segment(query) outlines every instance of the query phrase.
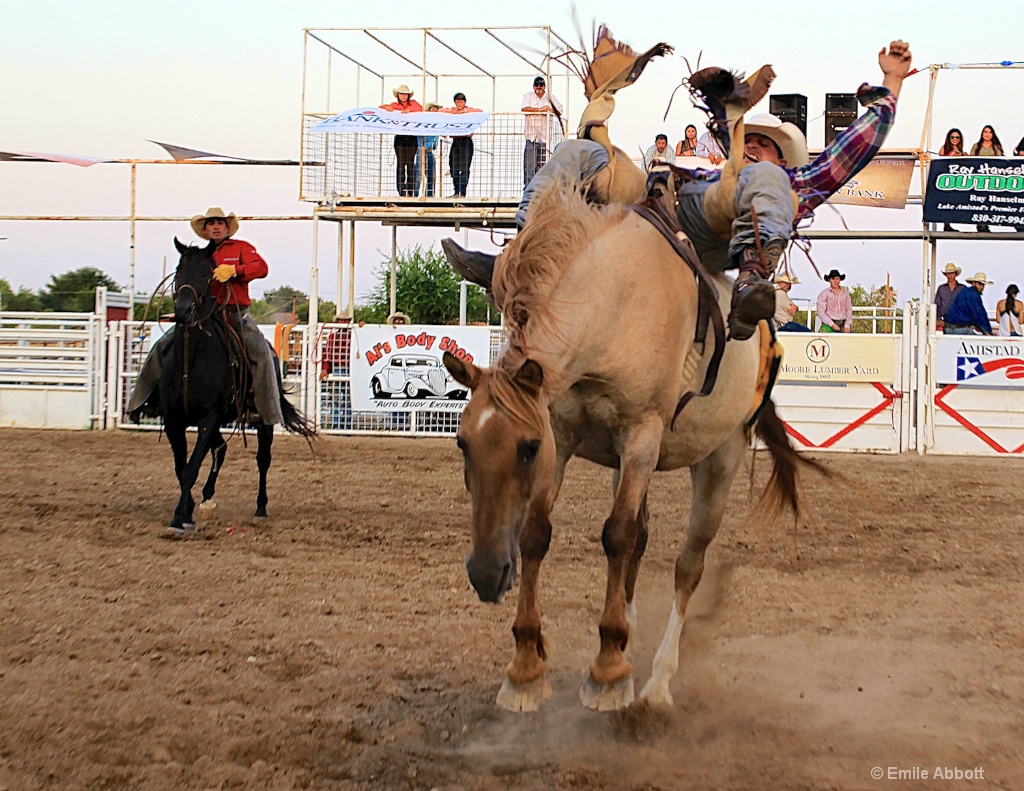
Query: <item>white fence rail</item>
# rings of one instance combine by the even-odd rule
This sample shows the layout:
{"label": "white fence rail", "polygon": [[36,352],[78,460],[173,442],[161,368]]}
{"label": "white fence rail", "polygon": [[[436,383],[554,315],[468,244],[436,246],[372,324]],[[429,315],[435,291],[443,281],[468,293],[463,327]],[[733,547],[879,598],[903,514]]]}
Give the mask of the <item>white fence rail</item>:
{"label": "white fence rail", "polygon": [[101,421],[104,376],[102,339],[104,330],[101,318],[92,314],[0,312],[0,425],[7,427],[94,428]]}
{"label": "white fence rail", "polygon": [[[1024,340],[929,333],[930,319],[917,303],[889,315],[873,314],[876,326],[897,328],[895,334],[779,334],[787,353],[774,400],[796,446],[821,451],[892,453],[916,450],[921,453],[1024,456]],[[168,329],[168,325],[113,322],[104,327],[100,317],[89,314],[0,313],[0,426],[70,428],[134,427],[126,421],[125,410],[132,387],[152,342]],[[353,365],[366,365],[367,350],[359,348],[359,330],[348,324],[325,324],[312,333],[307,327],[292,328],[282,348],[286,386],[293,403],[313,420],[321,432],[331,434],[381,434],[411,436],[452,436],[458,428],[460,410],[450,402],[425,399],[370,409],[353,408]],[[501,328],[469,328],[486,335],[487,363],[496,357],[502,342]],[[274,338],[274,327],[262,327],[269,340]],[[356,376],[356,395],[367,384]],[[142,427],[158,428],[158,421],[147,421]],[[407,331],[413,336],[422,330],[411,326]]]}

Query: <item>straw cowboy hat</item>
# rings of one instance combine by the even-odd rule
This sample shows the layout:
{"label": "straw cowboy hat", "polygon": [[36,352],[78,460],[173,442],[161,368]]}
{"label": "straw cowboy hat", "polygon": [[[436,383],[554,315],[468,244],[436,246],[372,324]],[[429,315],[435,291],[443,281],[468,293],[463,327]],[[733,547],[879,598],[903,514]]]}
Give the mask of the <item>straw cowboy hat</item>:
{"label": "straw cowboy hat", "polygon": [[806,138],[795,124],[788,122],[784,122],[776,116],[762,112],[745,121],[745,134],[759,134],[771,139],[779,148],[788,168],[802,167],[808,164],[809,158]]}
{"label": "straw cowboy hat", "polygon": [[986,273],[982,272],[978,272],[972,277],[965,278],[967,283],[972,283],[976,282],[988,285],[989,284],[993,284],[993,281],[987,279]]}
{"label": "straw cowboy hat", "polygon": [[405,93],[411,98],[414,92],[409,88],[407,84],[403,84],[392,90],[393,94],[396,99],[400,93]]}
{"label": "straw cowboy hat", "polygon": [[209,239],[205,229],[205,224],[208,219],[221,219],[225,220],[228,226],[228,230],[227,237],[231,237],[238,231],[239,223],[234,213],[227,213],[220,207],[209,207],[205,214],[192,217],[191,221],[191,225],[195,233],[202,238]]}
{"label": "straw cowboy hat", "polygon": [[424,111],[429,112],[436,110],[442,109],[441,105],[434,102],[430,102],[425,106]]}
{"label": "straw cowboy hat", "polygon": [[943,274],[954,274],[958,276],[962,273],[962,269],[951,262],[948,262],[945,266],[942,271]]}
{"label": "straw cowboy hat", "polygon": [[825,275],[823,279],[826,281],[828,281],[834,277],[838,277],[841,281],[845,280],[846,276],[845,274],[840,273],[837,269],[833,268],[829,273]]}
{"label": "straw cowboy hat", "polygon": [[775,276],[775,283],[788,283],[792,285],[800,283],[799,279],[788,274],[784,273]]}
{"label": "straw cowboy hat", "polygon": [[388,316],[386,323],[393,326],[396,320],[401,320],[401,322],[407,325],[409,324],[409,319],[402,311],[397,311]]}

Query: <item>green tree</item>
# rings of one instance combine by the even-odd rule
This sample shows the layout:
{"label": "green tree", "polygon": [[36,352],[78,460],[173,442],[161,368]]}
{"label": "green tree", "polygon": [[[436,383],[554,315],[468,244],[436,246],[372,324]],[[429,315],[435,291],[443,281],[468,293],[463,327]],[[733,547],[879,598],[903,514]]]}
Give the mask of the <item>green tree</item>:
{"label": "green tree", "polygon": [[[417,246],[398,252],[396,272],[397,308],[409,316],[411,322],[421,324],[452,324],[458,322],[461,279],[450,266],[442,252]],[[369,303],[356,309],[356,319],[374,323],[383,323],[389,314],[390,296],[390,259],[385,258],[375,272],[378,285],[365,298]],[[496,311],[489,311],[482,291],[474,287],[467,292],[467,320],[473,322],[486,322],[497,323],[498,317]]]}
{"label": "green tree", "polygon": [[121,292],[121,287],[107,275],[99,270],[88,266],[59,275],[51,276],[49,285],[39,293],[42,310],[60,312],[93,312],[95,305],[95,291],[98,286],[106,286],[110,291]]}
{"label": "green tree", "polygon": [[38,295],[22,285],[16,293],[7,280],[0,278],[0,309],[7,311],[39,311],[41,307]]}
{"label": "green tree", "polygon": [[[853,307],[871,307],[882,308],[887,305],[886,285],[876,287],[872,285],[865,287],[859,284],[855,284],[849,288]],[[882,320],[874,323],[875,331],[882,333],[902,333],[902,319],[895,319],[890,321]],[[873,323],[870,319],[854,319],[852,332],[872,333]],[[888,286],[888,307],[895,307],[898,303],[896,289]]]}
{"label": "green tree", "polygon": [[[291,313],[294,307],[298,322],[305,323],[309,321],[309,299],[306,293],[287,285],[273,289],[267,290],[261,299],[253,300],[249,310],[257,322],[267,323],[271,321],[275,313]],[[335,303],[331,301],[318,301],[318,321],[323,322],[330,322],[335,318],[337,309]]]}

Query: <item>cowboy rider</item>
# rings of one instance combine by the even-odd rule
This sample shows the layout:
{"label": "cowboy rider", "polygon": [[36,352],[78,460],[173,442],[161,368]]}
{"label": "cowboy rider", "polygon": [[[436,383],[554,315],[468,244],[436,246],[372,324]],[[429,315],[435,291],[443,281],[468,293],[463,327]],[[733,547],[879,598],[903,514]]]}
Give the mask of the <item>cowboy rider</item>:
{"label": "cowboy rider", "polygon": [[[213,259],[215,266],[209,291],[219,304],[238,317],[238,327],[252,370],[255,405],[261,421],[267,425],[282,423],[279,377],[273,351],[249,312],[250,298],[248,290],[248,282],[266,277],[269,271],[268,265],[252,244],[233,237],[240,227],[235,213],[227,213],[218,207],[210,207],[206,213],[192,217],[191,226],[197,235],[214,243]],[[158,388],[163,360],[172,343],[173,333],[167,332],[154,344],[143,365],[128,406],[129,419],[136,423],[144,416],[158,416],[160,407]]]}
{"label": "cowboy rider", "polygon": [[[812,211],[870,162],[880,148],[894,120],[896,102],[904,79],[910,71],[911,55],[907,42],[894,40],[877,55],[883,78],[882,87],[861,86],[856,96],[868,110],[810,164],[805,137],[795,125],[766,114],[754,116],[743,128],[742,113],[733,135],[733,151],[722,172],[691,174],[677,190],[678,220],[707,268],[715,273],[738,268],[729,318],[730,339],[745,340],[752,335],[759,321],[772,319],[775,308],[774,288],[769,280],[797,222],[811,215]],[[539,181],[548,167],[569,173],[574,165],[570,158],[586,167],[576,171],[578,183],[591,184],[608,168],[609,157],[596,150],[591,140],[563,141],[548,164],[536,175]],[[451,240],[443,240],[443,248],[454,268],[469,280],[489,287],[495,256],[463,250]],[[536,190],[531,183],[524,195],[524,204]],[[521,205],[517,220],[526,218],[525,206]]]}

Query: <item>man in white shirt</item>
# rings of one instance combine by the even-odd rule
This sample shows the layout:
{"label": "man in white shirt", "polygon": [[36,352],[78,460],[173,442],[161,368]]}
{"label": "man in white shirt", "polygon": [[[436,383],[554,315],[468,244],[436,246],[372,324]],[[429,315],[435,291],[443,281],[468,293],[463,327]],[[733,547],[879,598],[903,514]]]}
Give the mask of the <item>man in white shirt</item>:
{"label": "man in white shirt", "polygon": [[710,131],[703,134],[698,140],[695,153],[697,157],[708,158],[713,165],[718,165],[722,163],[725,158],[725,154],[717,138]]}
{"label": "man in white shirt", "polygon": [[560,122],[563,110],[561,103],[553,95],[546,93],[546,82],[544,76],[539,76],[534,79],[532,92],[524,93],[521,110],[526,116],[525,122],[524,177],[523,186],[526,187],[540,168],[546,163],[550,138],[551,114]]}

